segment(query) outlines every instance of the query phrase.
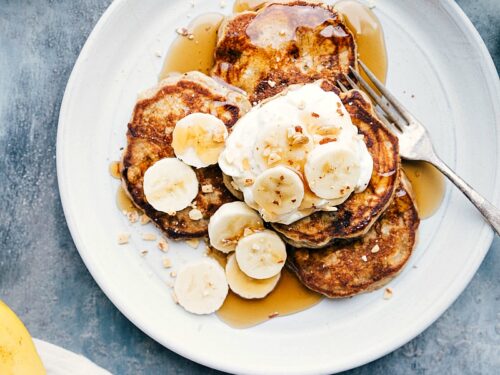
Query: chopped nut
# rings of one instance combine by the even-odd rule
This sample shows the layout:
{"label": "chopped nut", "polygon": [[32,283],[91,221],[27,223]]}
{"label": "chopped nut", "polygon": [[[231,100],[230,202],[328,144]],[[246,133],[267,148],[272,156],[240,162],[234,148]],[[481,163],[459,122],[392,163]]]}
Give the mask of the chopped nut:
{"label": "chopped nut", "polygon": [[177,275],[177,273],[175,271],[171,271],[170,274],[171,277],[175,278]]}
{"label": "chopped nut", "polygon": [[330,126],[321,126],[321,127],[317,129],[317,134],[322,135],[337,135],[339,132],[339,128],[334,127]]}
{"label": "chopped nut", "polygon": [[185,241],[186,244],[191,247],[195,249],[198,247],[200,240],[196,238],[192,238],[194,239],[189,239]]}
{"label": "chopped nut", "polygon": [[162,263],[164,268],[170,268],[172,267],[172,263],[170,259],[168,258],[163,258]]}
{"label": "chopped nut", "polygon": [[157,50],[155,52],[156,57],[161,57],[162,56],[161,51]]}
{"label": "chopped nut", "polygon": [[321,145],[326,144],[328,143],[337,141],[337,139],[335,138],[326,137],[322,139],[321,139],[319,143]]}
{"label": "chopped nut", "polygon": [[194,35],[192,34],[190,34],[186,37],[190,40],[193,40],[194,39]]}
{"label": "chopped nut", "polygon": [[157,237],[154,233],[143,233],[142,235],[142,239],[146,241],[154,241],[158,238]]}
{"label": "chopped nut", "polygon": [[199,209],[195,208],[191,210],[190,209],[188,216],[189,214],[189,218],[195,221],[201,220],[203,218],[203,214],[202,213]]}
{"label": "chopped nut", "polygon": [[248,171],[250,168],[250,164],[247,158],[244,158],[242,161],[242,163],[243,169]]}
{"label": "chopped nut", "polygon": [[245,228],[243,234],[244,237],[249,235],[253,233],[254,231],[250,228]]}
{"label": "chopped nut", "polygon": [[274,318],[278,316],[279,316],[279,312],[274,312],[268,315],[269,320],[270,319]]}
{"label": "chopped nut", "polygon": [[202,185],[202,192],[205,193],[211,193],[215,190],[213,190],[213,186],[212,184],[208,184],[206,185]]}
{"label": "chopped nut", "polygon": [[286,35],[286,31],[284,30],[280,30],[279,33],[280,36],[282,36]]}
{"label": "chopped nut", "polygon": [[276,86],[276,82],[272,81],[273,80],[268,80],[268,85],[273,88]]}
{"label": "chopped nut", "polygon": [[364,255],[360,258],[365,262],[369,261],[368,260],[366,255]]}
{"label": "chopped nut", "polygon": [[393,295],[393,291],[392,288],[389,287],[385,289],[383,297],[386,300],[391,299]]}
{"label": "chopped nut", "polygon": [[176,215],[176,211],[167,211],[167,214],[170,216],[175,216]]}
{"label": "chopped nut", "polygon": [[291,145],[307,144],[309,141],[309,137],[301,133],[295,133],[290,142]]}
{"label": "chopped nut", "polygon": [[146,215],[144,214],[140,216],[140,224],[144,225],[148,223],[150,220],[150,218]]}
{"label": "chopped nut", "polygon": [[167,252],[169,247],[169,245],[167,241],[163,238],[160,238],[157,245],[159,249],[163,252]]}
{"label": "chopped nut", "polygon": [[127,212],[126,216],[130,223],[132,223],[132,224],[138,221],[139,217],[137,211],[129,211],[131,212]]}
{"label": "chopped nut", "polygon": [[129,242],[130,234],[128,233],[120,233],[118,236],[118,237],[117,241],[119,245],[127,244]]}
{"label": "chopped nut", "polygon": [[182,27],[176,29],[176,33],[182,36],[187,36],[188,34],[188,30],[186,29],[188,28]]}
{"label": "chopped nut", "polygon": [[338,211],[338,208],[335,206],[326,206],[322,209],[325,211],[329,212],[333,212]]}
{"label": "chopped nut", "polygon": [[247,186],[251,186],[254,182],[254,180],[250,178],[248,178],[244,180],[244,185]]}
{"label": "chopped nut", "polygon": [[375,253],[379,252],[380,248],[378,244],[377,244],[373,246],[371,250],[371,253]]}
{"label": "chopped nut", "polygon": [[281,160],[281,156],[275,152],[273,152],[269,155],[268,160],[268,164],[272,165],[273,164]]}

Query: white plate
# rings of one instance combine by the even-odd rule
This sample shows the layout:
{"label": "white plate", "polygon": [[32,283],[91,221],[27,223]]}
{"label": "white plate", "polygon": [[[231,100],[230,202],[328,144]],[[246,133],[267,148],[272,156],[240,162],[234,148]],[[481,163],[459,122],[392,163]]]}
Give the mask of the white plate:
{"label": "white plate", "polygon": [[47,375],[90,375],[110,375],[112,374],[96,365],[86,358],[82,356],[50,343],[37,339],[33,339],[37,351],[47,372]]}
{"label": "white plate", "polygon": [[[161,253],[140,240],[140,232],[156,230],[139,226],[131,227],[115,206],[115,193],[118,183],[108,175],[108,163],[119,158],[121,146],[125,144],[126,127],[137,93],[155,84],[162,62],[156,55],[158,51],[164,54],[178,27],[185,26],[194,15],[212,10],[230,13],[230,5],[221,10],[219,1],[197,1],[193,8],[190,1],[140,0],[115,0],[105,13],[88,39],[73,70],[62,104],[58,133],[57,152],[59,186],[67,221],[74,240],[86,265],[104,292],[126,316],[148,335],[175,352],[205,365],[230,372],[272,374],[307,374],[330,373],[355,367],[378,358],[402,345],[420,333],[442,314],[465,288],[480,264],[492,240],[492,232],[462,195],[449,187],[442,207],[435,216],[422,222],[419,245],[404,272],[390,284],[395,293],[391,301],[382,300],[382,290],[343,301],[325,301],[305,312],[277,319],[247,330],[232,329],[213,316],[198,317],[186,313],[172,302],[165,281],[169,279],[169,272],[161,267]],[[499,105],[500,91],[496,71],[483,43],[468,19],[453,1],[379,1],[375,10],[384,27],[390,60],[388,86],[429,128],[439,154],[461,175],[499,205]],[[177,265],[202,252],[176,243],[169,254]],[[129,230],[133,235],[129,246],[117,246],[117,233]],[[146,246],[152,251],[144,258],[138,254]]]}

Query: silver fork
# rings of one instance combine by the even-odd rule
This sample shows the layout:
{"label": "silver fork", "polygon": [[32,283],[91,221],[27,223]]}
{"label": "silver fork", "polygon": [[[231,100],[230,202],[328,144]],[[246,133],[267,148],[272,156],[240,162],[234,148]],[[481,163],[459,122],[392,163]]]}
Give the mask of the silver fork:
{"label": "silver fork", "polygon": [[[351,72],[361,86],[373,99],[378,104],[375,108],[379,118],[399,139],[400,154],[403,159],[425,161],[431,163],[459,188],[476,207],[498,235],[500,235],[500,210],[494,206],[455,173],[438,157],[434,149],[427,130],[385,87],[366,66],[363,62],[359,61],[360,66],[381,94],[380,96],[357,71],[351,67]],[[358,85],[346,74],[345,79],[353,89],[359,89]],[[349,89],[338,80],[339,87],[345,92]]]}

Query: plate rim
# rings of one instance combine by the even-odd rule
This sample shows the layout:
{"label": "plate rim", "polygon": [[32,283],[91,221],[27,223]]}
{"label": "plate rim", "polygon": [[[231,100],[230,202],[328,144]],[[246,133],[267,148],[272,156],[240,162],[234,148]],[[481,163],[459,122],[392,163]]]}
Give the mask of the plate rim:
{"label": "plate rim", "polygon": [[[133,324],[151,338],[166,348],[190,360],[215,369],[228,372],[249,373],[248,368],[216,360],[206,357],[201,353],[190,352],[185,345],[181,345],[159,336],[148,323],[135,318],[127,309],[126,304],[109,286],[103,278],[99,276],[92,261],[81,248],[85,248],[78,232],[67,202],[69,193],[64,182],[63,131],[68,105],[74,92],[73,88],[80,70],[85,61],[95,39],[100,35],[100,31],[115,11],[125,3],[132,0],[114,0],[103,13],[87,38],[74,65],[66,86],[61,104],[58,122],[56,149],[58,188],[67,225],[79,254],[88,270],[100,288],[120,312]],[[377,347],[356,357],[352,364],[333,367],[331,363],[324,365],[318,364],[307,373],[327,373],[343,371],[361,366],[388,354],[410,341],[420,334],[438,319],[453,303],[461,294],[474,276],[491,246],[494,235],[493,230],[484,222],[477,242],[478,256],[474,259],[475,263],[468,267],[468,273],[456,283],[452,292],[438,300],[439,306],[433,308],[433,313],[416,323],[411,331],[395,338],[381,348]],[[493,60],[482,38],[462,9],[452,0],[445,0],[440,3],[454,21],[465,27],[467,32],[474,43],[481,58],[481,64],[486,76],[498,76]],[[500,148],[500,103],[493,100],[492,107],[496,117],[496,144]],[[500,174],[496,170],[492,196],[492,202],[496,203],[500,202]],[[500,98],[500,80],[488,80],[488,93]],[[260,373],[264,374],[278,373],[278,370],[262,369],[252,369],[252,373]]]}

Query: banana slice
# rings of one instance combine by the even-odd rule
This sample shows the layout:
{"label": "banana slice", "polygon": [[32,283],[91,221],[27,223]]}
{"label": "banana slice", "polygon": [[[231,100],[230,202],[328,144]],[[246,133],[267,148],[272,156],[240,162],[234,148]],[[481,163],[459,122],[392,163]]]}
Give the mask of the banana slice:
{"label": "banana slice", "polygon": [[280,273],[270,278],[264,279],[255,279],[248,276],[242,272],[237,263],[235,255],[231,255],[227,260],[226,269],[226,276],[230,289],[235,293],[244,298],[249,299],[263,298],[273,290],[277,284],[280,278]]}
{"label": "banana slice", "polygon": [[234,196],[239,200],[244,200],[244,198],[243,193],[239,190],[237,190],[237,186],[234,181],[232,177],[224,173],[223,174],[223,182],[225,186],[230,192],[233,196]]}
{"label": "banana slice", "polygon": [[228,286],[224,269],[220,266],[218,262],[210,258],[205,258],[187,264],[179,270],[174,286],[174,291],[180,305],[186,310],[195,314],[209,314],[219,309],[222,305],[228,293]]}
{"label": "banana slice", "polygon": [[202,168],[217,163],[220,153],[223,151],[228,133],[226,126],[221,120],[211,114],[201,113],[193,113],[183,118],[177,122],[172,135],[172,146],[176,156],[187,164],[197,168]]}
{"label": "banana slice", "polygon": [[278,166],[266,170],[257,177],[254,184],[252,193],[255,201],[262,209],[274,215],[280,215],[288,213],[298,208],[304,197],[304,187],[301,179],[297,173],[286,167],[282,166]]}
{"label": "banana slice", "polygon": [[223,205],[211,216],[208,228],[208,232],[211,245],[218,250],[227,253],[235,250],[238,240],[243,236],[245,229],[260,230],[264,228],[263,222],[258,214],[243,202],[231,202]]}
{"label": "banana slice", "polygon": [[179,211],[187,207],[197,195],[198,191],[198,180],[192,168],[175,158],[165,158],[158,161],[146,170],[144,177],[143,189],[147,200],[156,210],[168,213]]}
{"label": "banana slice", "polygon": [[325,199],[335,199],[347,196],[354,190],[358,182],[360,176],[361,170],[357,155],[354,151],[345,145],[333,142],[319,146],[310,153],[307,159],[304,170],[310,189],[318,196]]}
{"label": "banana slice", "polygon": [[267,279],[279,274],[285,263],[287,255],[285,244],[275,232],[268,230],[251,234],[239,240],[236,249],[236,259],[240,268],[246,275],[256,279]]}

